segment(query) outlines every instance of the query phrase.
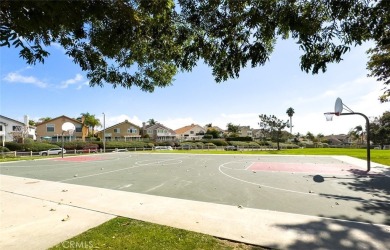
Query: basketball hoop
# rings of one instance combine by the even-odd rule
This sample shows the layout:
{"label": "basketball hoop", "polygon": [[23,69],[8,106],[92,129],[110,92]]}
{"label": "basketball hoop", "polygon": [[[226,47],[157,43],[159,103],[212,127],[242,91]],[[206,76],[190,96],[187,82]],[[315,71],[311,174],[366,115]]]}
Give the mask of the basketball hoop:
{"label": "basketball hoop", "polygon": [[[328,112],[324,113],[325,117],[326,117],[326,121],[332,121],[334,115],[338,116],[353,115],[360,115],[364,117],[366,121],[366,131],[367,131],[366,135],[367,147],[366,145],[367,155],[367,172],[369,172],[371,167],[370,160],[371,156],[370,155],[370,125],[369,120],[367,116],[361,113],[355,112],[347,106],[342,102],[341,98],[337,98],[335,103],[334,112]],[[343,109],[344,110],[349,111],[343,113]]]}
{"label": "basketball hoop", "polygon": [[68,132],[70,137],[72,136],[74,131],[75,131],[75,125],[73,123],[69,122],[64,122],[66,123],[62,124],[62,157],[63,159],[64,147],[64,132]]}
{"label": "basketball hoop", "polygon": [[326,113],[324,113],[326,120],[327,121],[332,121],[334,114],[335,113],[328,112]]}

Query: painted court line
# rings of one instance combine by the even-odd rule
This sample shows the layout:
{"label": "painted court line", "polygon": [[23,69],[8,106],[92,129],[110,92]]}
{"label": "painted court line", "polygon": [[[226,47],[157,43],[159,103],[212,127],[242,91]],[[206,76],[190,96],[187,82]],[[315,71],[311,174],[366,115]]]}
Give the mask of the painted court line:
{"label": "painted court line", "polygon": [[[111,173],[122,171],[134,168],[142,167],[151,165],[156,164],[158,163],[154,162],[146,164],[141,164],[140,166],[139,162],[134,163],[139,166],[133,166],[125,168],[108,171],[103,172],[94,174],[92,174],[84,176],[70,178],[58,181],[59,182],[63,182],[73,180],[80,179],[97,176],[106,174]],[[171,159],[167,160],[159,161],[159,163],[164,162],[175,160],[178,160],[176,159]]]}

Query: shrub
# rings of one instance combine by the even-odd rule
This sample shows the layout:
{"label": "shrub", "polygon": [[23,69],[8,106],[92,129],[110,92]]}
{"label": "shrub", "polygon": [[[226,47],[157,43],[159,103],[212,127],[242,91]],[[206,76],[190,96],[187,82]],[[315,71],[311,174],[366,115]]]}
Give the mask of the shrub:
{"label": "shrub", "polygon": [[10,150],[6,147],[0,146],[0,152],[9,152]]}
{"label": "shrub", "polygon": [[111,142],[106,142],[106,149],[125,148],[150,148],[154,146],[152,143],[148,143],[141,141],[132,141],[128,142],[116,141],[109,141]]}
{"label": "shrub", "polygon": [[208,149],[215,149],[217,146],[215,144],[211,143],[205,143],[203,146],[203,148]]}
{"label": "shrub", "polygon": [[225,146],[229,145],[225,140],[215,139],[211,140],[202,140],[203,143],[212,143],[217,146]]}
{"label": "shrub", "polygon": [[157,141],[156,146],[169,146],[173,147],[175,146],[175,142],[171,141],[165,141],[163,142],[158,142]]}
{"label": "shrub", "polygon": [[229,137],[225,139],[228,141],[253,141],[253,138],[251,137]]}
{"label": "shrub", "polygon": [[24,147],[23,144],[14,142],[5,142],[5,147],[6,147],[11,151],[22,151]]}

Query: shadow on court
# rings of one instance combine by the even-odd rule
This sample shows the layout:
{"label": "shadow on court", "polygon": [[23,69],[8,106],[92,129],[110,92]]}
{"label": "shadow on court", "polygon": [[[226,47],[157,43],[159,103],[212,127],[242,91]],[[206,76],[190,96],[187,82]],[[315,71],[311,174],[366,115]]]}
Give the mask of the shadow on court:
{"label": "shadow on court", "polygon": [[[368,231],[358,225],[351,229],[347,222],[339,220],[330,222],[331,221],[325,219],[320,221],[306,223],[291,225],[278,224],[277,226],[287,231],[299,232],[302,236],[302,238],[296,240],[285,248],[288,249],[344,249],[348,250],[365,249],[381,249],[385,245],[390,246],[389,232],[390,233],[388,228],[378,226]],[[377,242],[383,242],[383,245],[378,245]]]}

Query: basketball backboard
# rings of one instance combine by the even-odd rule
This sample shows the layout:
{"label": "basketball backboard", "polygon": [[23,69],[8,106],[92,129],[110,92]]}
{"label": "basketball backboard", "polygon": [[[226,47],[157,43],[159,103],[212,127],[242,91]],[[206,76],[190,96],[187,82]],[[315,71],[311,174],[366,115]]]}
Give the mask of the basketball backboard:
{"label": "basketball backboard", "polygon": [[337,98],[335,104],[335,110],[334,110],[336,115],[338,116],[342,113],[343,109],[343,103],[341,99],[342,98]]}
{"label": "basketball backboard", "polygon": [[75,125],[73,123],[69,122],[65,122],[62,126],[62,130],[65,132],[74,131],[75,129]]}

